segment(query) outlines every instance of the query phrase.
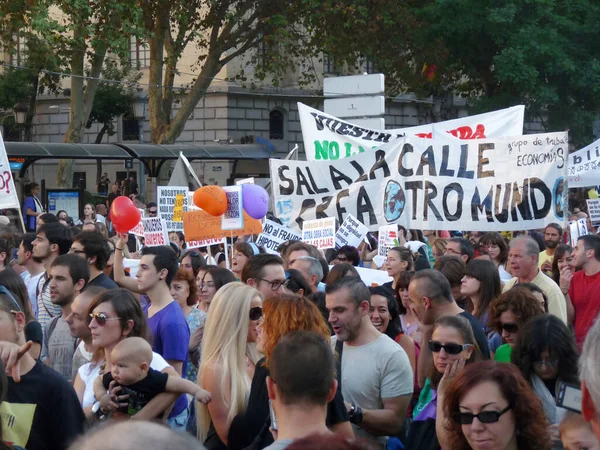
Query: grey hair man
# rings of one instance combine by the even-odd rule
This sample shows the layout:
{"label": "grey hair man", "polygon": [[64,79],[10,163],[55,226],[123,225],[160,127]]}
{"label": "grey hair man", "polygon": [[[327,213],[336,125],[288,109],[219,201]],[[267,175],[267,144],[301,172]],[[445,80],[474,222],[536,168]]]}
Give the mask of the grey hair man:
{"label": "grey hair man", "polygon": [[289,268],[297,270],[302,273],[303,276],[311,288],[313,292],[317,292],[319,283],[323,277],[323,269],[321,263],[318,259],[311,256],[298,256],[289,264]]}
{"label": "grey hair man", "polygon": [[586,337],[582,353],[579,360],[579,364],[582,394],[582,413],[586,421],[590,423],[596,436],[600,441],[600,372],[598,369],[600,362],[600,320],[597,320],[594,325],[589,331]]}
{"label": "grey hair man", "polygon": [[535,240],[530,237],[523,236],[512,240],[509,246],[509,253],[508,262],[511,272],[514,277],[505,284],[503,292],[505,292],[514,286],[519,283],[532,283],[538,286],[545,294],[548,299],[548,312],[560,318],[563,322],[567,323],[567,302],[559,286],[549,277],[544,274],[539,268],[539,255],[540,251],[539,246]]}

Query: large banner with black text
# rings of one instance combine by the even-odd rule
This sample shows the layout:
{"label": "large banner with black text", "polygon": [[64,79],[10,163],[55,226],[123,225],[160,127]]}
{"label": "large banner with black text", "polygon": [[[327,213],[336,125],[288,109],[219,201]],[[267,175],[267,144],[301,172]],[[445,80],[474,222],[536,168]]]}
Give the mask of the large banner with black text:
{"label": "large banner with black text", "polygon": [[408,228],[435,230],[456,229],[466,231],[506,231],[542,228],[550,222],[562,221],[565,166],[568,150],[568,133],[562,132],[504,138],[463,141],[456,139],[425,139],[405,137],[373,150],[335,161],[298,161],[270,159],[270,166],[275,214],[292,230],[301,230],[305,220],[334,217],[342,224],[349,213],[373,231],[387,224],[400,224]]}

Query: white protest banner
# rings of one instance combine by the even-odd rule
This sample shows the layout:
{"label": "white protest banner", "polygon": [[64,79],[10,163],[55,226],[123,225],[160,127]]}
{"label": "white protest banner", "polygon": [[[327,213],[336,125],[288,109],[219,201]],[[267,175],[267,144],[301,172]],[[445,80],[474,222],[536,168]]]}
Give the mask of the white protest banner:
{"label": "white protest banner", "polygon": [[330,217],[328,218],[312,220],[307,220],[303,222],[302,235],[302,241],[306,243],[314,246],[318,249],[323,249],[334,248],[335,242],[335,217]]}
{"label": "white protest banner", "polygon": [[168,233],[165,221],[158,217],[154,217],[150,218],[146,218],[142,219],[144,230],[144,245],[148,247],[165,245],[169,245],[169,240]]}
{"label": "white protest banner", "polygon": [[364,128],[309,107],[298,102],[299,116],[301,124],[306,156],[309,161],[342,159],[394,141],[403,137],[432,138],[434,131],[440,133],[448,133],[462,140],[481,139],[489,139],[510,136],[518,136],[523,134],[524,106],[518,106],[483,114],[456,119],[448,121],[401,129],[373,130]]}
{"label": "white protest banner", "polygon": [[335,248],[338,249],[343,246],[349,246],[358,247],[368,233],[369,229],[349,213],[335,235]]}
{"label": "white protest banner", "polygon": [[0,209],[5,209],[16,208],[20,210],[20,204],[15,187],[13,177],[2,137],[0,134]]}
{"label": "white protest banner", "polygon": [[600,199],[587,199],[588,213],[590,220],[592,224],[600,224]]}
{"label": "white protest banner", "polygon": [[197,240],[186,241],[186,247],[187,249],[191,249],[209,246],[226,243],[226,238],[219,238],[219,239]]}
{"label": "white protest banner", "polygon": [[140,221],[133,229],[128,232],[135,235],[143,237],[144,236],[144,232],[143,219],[145,214],[143,209],[138,209],[140,212],[140,217],[141,215]]}
{"label": "white protest banner", "polygon": [[570,223],[569,228],[570,233],[571,245],[574,249],[576,246],[576,244],[579,237],[584,236],[588,234],[586,219],[579,219]]}
{"label": "white protest banner", "polygon": [[347,214],[351,214],[373,231],[384,225],[397,223],[408,229],[483,231],[507,231],[543,228],[549,223],[562,221],[563,211],[562,204],[564,185],[563,177],[568,147],[568,133],[562,132],[504,138],[465,141],[434,139],[403,138],[378,149],[335,161],[297,161],[270,159],[270,170],[273,187],[273,201],[280,220],[292,229],[301,229],[303,221],[326,217],[336,217],[342,224]]}
{"label": "white protest banner", "polygon": [[302,236],[286,227],[270,220],[266,219],[264,220],[262,233],[258,237],[255,245],[263,246],[268,253],[274,254],[278,254],[277,249],[279,245],[289,240],[301,240]]}
{"label": "white protest banner", "polygon": [[569,155],[568,174],[568,187],[571,188],[596,186],[600,181],[600,139],[585,147]]}
{"label": "white protest banner", "polygon": [[167,231],[179,231],[183,232],[183,222],[179,222],[173,221],[173,217],[177,196],[179,194],[183,194],[184,203],[183,210],[184,212],[188,211],[188,203],[189,201],[188,196],[189,188],[186,186],[158,186],[157,189],[158,217],[166,221]]}
{"label": "white protest banner", "polygon": [[244,228],[244,217],[242,207],[242,190],[241,186],[227,186],[222,188],[225,191],[227,200],[227,210],[222,216],[221,228],[224,230],[235,230]]}

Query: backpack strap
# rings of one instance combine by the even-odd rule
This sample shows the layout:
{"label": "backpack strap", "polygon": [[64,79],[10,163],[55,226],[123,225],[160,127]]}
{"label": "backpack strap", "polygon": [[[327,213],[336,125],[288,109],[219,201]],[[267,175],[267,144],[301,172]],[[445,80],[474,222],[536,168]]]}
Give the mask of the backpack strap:
{"label": "backpack strap", "polygon": [[338,384],[338,388],[341,393],[342,385],[342,358],[344,345],[343,341],[337,339],[335,345],[336,361],[337,363],[336,372]]}

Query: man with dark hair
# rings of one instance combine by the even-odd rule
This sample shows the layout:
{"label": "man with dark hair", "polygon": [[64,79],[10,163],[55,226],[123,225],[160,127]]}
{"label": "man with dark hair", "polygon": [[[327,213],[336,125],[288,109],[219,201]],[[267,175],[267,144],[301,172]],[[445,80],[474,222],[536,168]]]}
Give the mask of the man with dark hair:
{"label": "man with dark hair", "polygon": [[36,237],[35,233],[27,233],[22,236],[17,255],[17,260],[19,265],[25,268],[25,270],[21,275],[24,281],[28,291],[30,303],[32,304],[32,309],[36,317],[38,316],[37,293],[37,289],[40,278],[43,276],[45,270],[41,260],[33,256],[33,242],[35,241]]}
{"label": "man with dark hair", "polygon": [[154,202],[150,202],[146,204],[146,217],[157,217],[158,213],[158,208],[156,203]]}
{"label": "man with dark hair", "polygon": [[577,343],[581,347],[589,330],[600,313],[600,237],[595,235],[586,235],[579,237],[573,254],[572,267],[563,268],[561,275],[561,287],[563,278],[571,279],[568,294],[575,311],[574,326]]}
{"label": "man with dark hair", "polygon": [[490,352],[487,338],[479,321],[469,313],[458,306],[453,298],[450,284],[444,275],[436,270],[429,269],[416,272],[410,283],[408,290],[412,309],[422,325],[421,350],[418,362],[418,380],[421,388],[424,384],[427,376],[428,370],[432,363],[432,356],[427,345],[431,339],[433,325],[438,318],[448,315],[457,315],[466,318],[470,323],[477,343],[481,352],[486,359],[490,359]]}
{"label": "man with dark hair", "polygon": [[72,373],[73,356],[75,351],[76,341],[71,335],[68,324],[65,319],[71,314],[71,305],[75,297],[80,294],[88,282],[90,274],[88,266],[81,263],[81,259],[75,255],[68,254],[57,257],[53,262],[50,269],[50,280],[49,285],[52,304],[60,307],[62,314],[50,320],[44,329],[44,335],[41,360],[58,372],[70,380]]}
{"label": "man with dark hair", "polygon": [[541,270],[546,273],[551,273],[552,269],[552,264],[556,248],[561,244],[562,240],[563,231],[560,225],[556,223],[549,223],[544,230],[544,242],[546,249],[539,254],[539,258],[538,265]]}
{"label": "man with dark hair", "polygon": [[59,223],[59,221],[57,217],[53,214],[49,213],[43,213],[37,217],[36,227],[37,231],[42,225],[54,223]]}
{"label": "man with dark hair", "polygon": [[129,179],[129,196],[132,202],[139,193],[139,189],[138,184],[136,181],[135,176],[131,175]]}
{"label": "man with dark hair", "polygon": [[310,332],[298,331],[288,334],[280,339],[272,353],[269,364],[270,374],[267,378],[267,388],[277,423],[277,440],[266,450],[277,450],[284,449],[295,440],[314,434],[328,434],[326,423],[328,401],[332,400],[337,390],[337,381],[335,377],[335,364],[334,357],[329,346],[320,335]]}
{"label": "man with dark hair", "polygon": [[85,260],[89,266],[90,274],[89,286],[99,286],[108,289],[114,289],[119,286],[103,272],[110,257],[110,250],[107,242],[103,235],[96,231],[83,231],[75,237],[70,248],[70,253],[74,254]]}
{"label": "man with dark hair", "polygon": [[[178,269],[178,263],[177,256],[174,250],[168,246],[157,246],[142,248],[140,264],[136,276],[138,292],[145,292],[151,302],[143,308],[148,320],[148,325],[153,335],[152,344],[153,351],[161,355],[180,375],[187,371],[190,331],[184,313],[179,305],[170,294],[170,284]],[[169,422],[173,427],[185,430],[188,417],[187,401],[184,393],[176,402],[169,417]]]}
{"label": "man with dark hair", "polygon": [[111,189],[111,193],[109,193],[107,197],[106,204],[107,207],[110,211],[112,204],[117,197],[120,196],[119,190],[119,186],[117,182],[116,182],[112,184]]}
{"label": "man with dark hair", "polygon": [[44,330],[51,318],[58,317],[61,313],[60,307],[51,301],[49,283],[49,270],[54,260],[59,256],[68,253],[72,242],[73,236],[71,230],[59,223],[51,223],[40,227],[37,232],[35,241],[33,243],[33,256],[41,260],[45,270],[44,274],[40,279],[37,288],[37,299],[38,321]]}
{"label": "man with dark hair", "polygon": [[460,307],[464,309],[468,300],[461,292],[462,280],[466,274],[466,264],[462,259],[452,255],[444,255],[437,260],[434,266],[434,269],[442,273],[450,283],[453,297]]}
{"label": "man with dark hair", "polygon": [[285,272],[282,259],[278,255],[264,254],[259,254],[250,257],[243,269],[241,276],[241,281],[250,286],[254,287],[262,293],[265,298],[276,296],[282,293],[287,283]]}
{"label": "man with dark hair", "polygon": [[4,270],[8,265],[11,259],[12,251],[11,239],[5,236],[0,236],[0,271]]}
{"label": "man with dark hair", "polygon": [[474,254],[474,248],[470,241],[462,237],[454,237],[449,239],[444,254],[456,256],[462,259],[465,264],[469,262],[473,258]]}
{"label": "man with dark hair", "polygon": [[326,287],[326,306],[329,312],[329,320],[335,334],[331,341],[341,361],[341,370],[338,374],[339,379],[343,379],[342,393],[347,405],[348,413],[355,432],[359,436],[369,438],[384,446],[388,437],[400,433],[413,390],[413,372],[408,357],[402,348],[386,335],[379,332],[372,324],[370,318],[370,291],[359,278],[345,277]]}

